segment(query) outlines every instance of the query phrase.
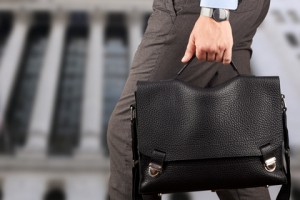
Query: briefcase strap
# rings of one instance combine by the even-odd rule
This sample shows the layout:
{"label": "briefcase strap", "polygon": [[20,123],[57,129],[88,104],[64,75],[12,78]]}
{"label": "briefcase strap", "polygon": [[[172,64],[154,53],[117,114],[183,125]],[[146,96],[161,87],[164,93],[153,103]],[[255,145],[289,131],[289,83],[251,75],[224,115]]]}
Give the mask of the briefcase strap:
{"label": "briefcase strap", "polygon": [[[132,196],[133,200],[143,200],[142,196],[139,192],[139,179],[140,181],[139,172],[138,154],[137,143],[137,137],[136,124],[135,105],[131,105],[130,108],[132,117],[131,118],[131,122],[132,144],[133,163],[132,174]],[[282,111],[283,109],[282,118],[283,122],[284,138],[285,159],[286,165],[286,171],[287,183],[282,186],[280,191],[276,199],[277,200],[290,200],[291,182],[290,161],[290,154],[289,139],[287,125],[287,117],[286,113],[287,109],[284,102],[284,95],[282,95]]]}
{"label": "briefcase strap", "polygon": [[131,105],[130,107],[131,111],[131,127],[132,145],[132,156],[133,154],[132,161],[132,199],[135,200],[142,200],[142,196],[143,195],[139,194],[139,178],[140,180],[139,173],[138,152],[137,147],[137,139],[136,124],[135,109],[135,105]]}
{"label": "briefcase strap", "polygon": [[283,185],[276,199],[277,200],[288,200],[290,199],[291,185],[291,181],[290,162],[290,152],[289,141],[287,125],[287,118],[286,111],[287,109],[284,102],[284,95],[282,96],[283,110],[283,119],[284,137],[284,142],[285,154],[286,168],[287,184]]}

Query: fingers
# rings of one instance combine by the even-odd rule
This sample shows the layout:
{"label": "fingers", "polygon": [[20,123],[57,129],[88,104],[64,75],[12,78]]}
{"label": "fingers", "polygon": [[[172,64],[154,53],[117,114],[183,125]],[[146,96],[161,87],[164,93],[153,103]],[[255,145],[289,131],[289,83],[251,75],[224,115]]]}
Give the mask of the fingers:
{"label": "fingers", "polygon": [[207,51],[206,53],[205,49],[197,47],[196,48],[196,57],[197,57],[199,61],[206,61],[208,56],[207,55]]}
{"label": "fingers", "polygon": [[188,62],[192,57],[195,53],[196,50],[196,57],[197,57],[199,61],[218,62],[222,62],[225,64],[229,64],[231,61],[232,51],[231,49],[227,50],[218,51],[201,49],[202,48],[196,48],[196,46],[194,45],[192,46],[188,47],[183,58],[182,57],[182,62]]}
{"label": "fingers", "polygon": [[216,61],[216,55],[220,53],[213,49],[208,49],[207,54],[207,59],[205,59],[209,62],[213,62]]}
{"label": "fingers", "polygon": [[222,45],[217,48],[205,47],[196,47],[196,57],[197,57],[199,61],[216,62],[221,62],[224,64],[230,64],[230,63],[232,59],[232,46],[230,45]]}
{"label": "fingers", "polygon": [[217,59],[214,58],[216,58],[216,54],[214,53],[206,53],[206,59],[204,59],[201,61],[213,62]]}
{"label": "fingers", "polygon": [[224,55],[225,49],[226,48],[219,47],[219,51],[216,55],[216,60],[214,61],[219,62],[223,62]]}
{"label": "fingers", "polygon": [[223,64],[230,64],[232,57],[232,49],[230,48],[231,49],[226,49],[224,52],[223,60]]}
{"label": "fingers", "polygon": [[196,49],[196,55],[199,60],[200,61],[217,62],[222,62],[223,60],[223,54],[224,50],[222,51],[216,49],[218,48],[204,47],[200,47]]}
{"label": "fingers", "polygon": [[185,63],[186,62],[187,62],[192,58],[195,53],[196,49],[195,43],[192,34],[191,36],[188,43],[185,53],[185,54],[181,61]]}
{"label": "fingers", "polygon": [[185,63],[189,61],[195,54],[199,61],[217,62],[221,62],[224,64],[230,64],[232,57],[232,47],[231,43],[222,43],[222,45],[216,45],[216,47],[209,46],[209,44],[205,45],[206,44],[201,44],[197,45],[194,38],[192,34],[191,34],[185,53],[185,54],[181,61]]}

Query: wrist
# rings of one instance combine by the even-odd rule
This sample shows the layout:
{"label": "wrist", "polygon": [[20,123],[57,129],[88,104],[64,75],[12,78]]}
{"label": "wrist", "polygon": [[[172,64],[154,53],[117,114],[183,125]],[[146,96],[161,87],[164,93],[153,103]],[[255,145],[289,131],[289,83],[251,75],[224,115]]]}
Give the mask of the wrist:
{"label": "wrist", "polygon": [[229,20],[230,12],[228,9],[216,8],[201,7],[200,16],[203,16],[211,18],[218,22],[227,21]]}

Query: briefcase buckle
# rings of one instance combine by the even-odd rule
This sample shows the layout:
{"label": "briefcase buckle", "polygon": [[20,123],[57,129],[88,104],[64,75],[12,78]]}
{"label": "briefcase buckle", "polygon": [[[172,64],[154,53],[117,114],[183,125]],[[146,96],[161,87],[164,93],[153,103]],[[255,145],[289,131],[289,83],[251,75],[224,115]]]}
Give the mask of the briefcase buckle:
{"label": "briefcase buckle", "polygon": [[271,158],[265,161],[265,169],[269,172],[274,172],[276,168],[276,158],[274,157]]}
{"label": "briefcase buckle", "polygon": [[162,166],[159,165],[154,163],[150,163],[148,168],[148,172],[151,177],[156,177],[162,173]]}

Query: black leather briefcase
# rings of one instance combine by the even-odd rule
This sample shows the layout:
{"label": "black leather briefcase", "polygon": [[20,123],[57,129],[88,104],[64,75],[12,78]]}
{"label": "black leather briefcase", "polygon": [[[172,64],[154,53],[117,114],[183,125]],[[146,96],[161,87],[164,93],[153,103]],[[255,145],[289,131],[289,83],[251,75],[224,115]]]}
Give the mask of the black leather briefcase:
{"label": "black leather briefcase", "polygon": [[[284,95],[281,94],[279,77],[267,77],[238,75],[234,78],[213,88],[198,88],[175,78],[171,80],[155,81],[138,81],[135,96],[136,104],[131,106],[132,114],[133,158],[134,162],[133,173],[134,184],[133,193],[135,199],[139,199],[141,194],[158,194],[207,190],[243,188],[284,184],[276,200],[288,200],[290,195],[290,173],[288,133],[286,125],[286,108],[284,102]],[[186,68],[188,64],[178,73],[179,74]],[[233,63],[233,68],[237,71]]]}

